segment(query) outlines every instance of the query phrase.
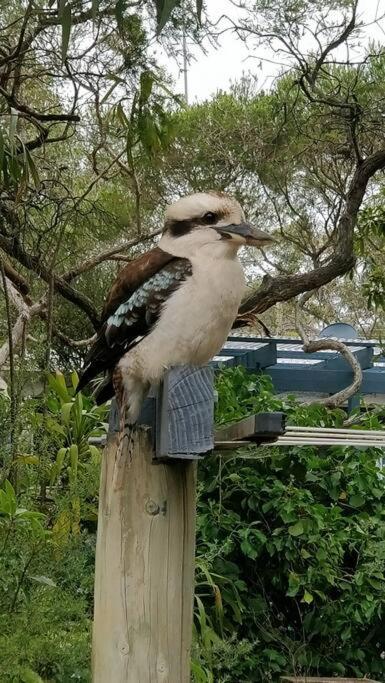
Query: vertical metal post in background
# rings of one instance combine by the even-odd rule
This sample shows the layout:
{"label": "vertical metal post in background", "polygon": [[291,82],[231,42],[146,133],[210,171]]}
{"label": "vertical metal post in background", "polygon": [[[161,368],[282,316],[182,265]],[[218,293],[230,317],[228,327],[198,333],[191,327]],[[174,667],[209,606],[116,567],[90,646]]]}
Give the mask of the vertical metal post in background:
{"label": "vertical metal post in background", "polygon": [[188,104],[188,70],[187,51],[186,28],[186,12],[185,3],[182,3],[183,20],[182,39],[183,63],[183,69],[182,69],[184,76],[184,93],[186,104]]}

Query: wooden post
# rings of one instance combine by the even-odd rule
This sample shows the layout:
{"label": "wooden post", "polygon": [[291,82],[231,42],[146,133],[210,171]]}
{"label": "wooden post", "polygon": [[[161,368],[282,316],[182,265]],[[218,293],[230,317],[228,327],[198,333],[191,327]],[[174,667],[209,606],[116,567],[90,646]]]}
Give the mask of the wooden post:
{"label": "wooden post", "polygon": [[146,428],[141,427],[132,432],[119,457],[117,449],[118,434],[110,431],[103,457],[101,477],[95,577],[95,592],[93,646],[93,683],[190,683],[190,649],[192,632],[195,526],[196,463],[191,461],[153,465],[153,452]]}

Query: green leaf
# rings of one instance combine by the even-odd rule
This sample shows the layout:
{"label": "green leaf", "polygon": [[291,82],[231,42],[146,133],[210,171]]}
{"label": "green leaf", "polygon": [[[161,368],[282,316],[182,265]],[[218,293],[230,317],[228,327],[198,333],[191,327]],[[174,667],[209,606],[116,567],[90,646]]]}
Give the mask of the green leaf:
{"label": "green leaf", "polygon": [[7,507],[10,515],[12,516],[15,514],[17,507],[16,493],[11,483],[7,479],[4,484],[4,490],[3,492],[6,498],[7,502]]}
{"label": "green leaf", "polygon": [[89,452],[91,456],[92,462],[95,464],[99,464],[101,459],[101,451],[95,445],[91,444],[89,446]]}
{"label": "green leaf", "polygon": [[36,582],[52,587],[57,587],[57,584],[51,579],[50,578],[43,575],[37,575],[39,576],[32,575],[28,575],[28,578]]}
{"label": "green leaf", "polygon": [[28,668],[22,668],[18,673],[19,678],[22,683],[44,683],[43,679],[35,672],[32,670]]}
{"label": "green leaf", "polygon": [[3,135],[1,129],[0,131],[0,173],[2,172],[4,159],[5,155],[5,143]]}
{"label": "green leaf", "polygon": [[130,125],[129,119],[127,117],[124,111],[121,103],[119,103],[115,109],[115,114],[117,119],[122,126],[124,128],[128,128]]}
{"label": "green leaf", "polygon": [[76,371],[72,371],[74,372],[71,372],[70,377],[72,386],[75,391],[77,387],[79,382],[79,377],[77,372]]}
{"label": "green leaf", "polygon": [[115,81],[106,92],[105,94],[100,101],[100,105],[102,105],[107,101],[109,97],[118,85],[120,83],[117,81]]}
{"label": "green leaf", "polygon": [[12,108],[11,109],[10,123],[9,130],[9,137],[10,145],[13,146],[14,144],[15,136],[17,128],[18,117],[18,113],[16,109]]}
{"label": "green leaf", "polygon": [[241,548],[243,553],[248,557],[254,560],[257,556],[258,554],[256,549],[251,545],[247,539],[244,539],[241,543]]}
{"label": "green leaf", "polygon": [[126,8],[126,0],[117,0],[115,6],[115,15],[117,23],[118,30],[121,35],[123,35],[124,31],[124,12]]}
{"label": "green leaf", "polygon": [[141,143],[150,156],[152,154],[160,147],[159,139],[156,127],[152,118],[149,113],[143,113],[138,119],[138,131]]}
{"label": "green leaf", "polygon": [[69,449],[69,454],[71,470],[71,475],[72,481],[74,484],[77,476],[77,474],[79,455],[78,447],[76,444],[72,444]]}
{"label": "green leaf", "polygon": [[70,400],[70,396],[67,388],[64,376],[61,372],[57,371],[55,374],[51,374],[48,379],[49,385],[53,390],[64,402],[68,402]]}
{"label": "green leaf", "polygon": [[71,7],[69,3],[66,3],[63,9],[61,20],[62,30],[62,43],[61,50],[62,64],[65,61],[67,54],[70,36],[71,31],[72,21]]}
{"label": "green leaf", "polygon": [[300,579],[298,575],[294,573],[290,573],[289,576],[289,580],[288,589],[286,595],[290,597],[295,597],[297,594],[299,590],[301,584]]}
{"label": "green leaf", "polygon": [[349,504],[353,507],[357,507],[355,508],[361,507],[365,504],[365,500],[363,496],[359,494],[354,494],[356,495],[352,495],[349,499]]}
{"label": "green leaf", "polygon": [[289,534],[295,537],[302,535],[304,533],[304,529],[303,524],[301,520],[300,519],[297,523],[289,527],[288,530]]}
{"label": "green leaf", "polygon": [[311,594],[306,590],[305,591],[303,597],[301,601],[307,604],[311,604],[313,601],[313,595]]}
{"label": "green leaf", "polygon": [[196,0],[196,5],[197,19],[199,24],[201,25],[202,14],[203,4],[203,0]]}
{"label": "green leaf", "polygon": [[148,100],[151,94],[153,85],[154,83],[154,79],[153,74],[149,71],[145,71],[141,73],[140,80],[140,98],[141,104],[145,104]]}
{"label": "green leaf", "polygon": [[72,407],[73,409],[74,404],[73,402],[70,402],[62,404],[61,411],[61,419],[63,424],[67,426],[68,426],[70,422],[71,413]]}
{"label": "green leaf", "polygon": [[35,187],[38,187],[40,184],[40,179],[35,165],[32,157],[29,150],[25,148],[26,159],[27,161],[28,167],[34,182]]}
{"label": "green leaf", "polygon": [[178,0],[156,0],[157,18],[157,34],[159,35],[170,18],[173,10],[179,4]]}
{"label": "green leaf", "polygon": [[92,0],[92,18],[94,22],[96,22],[97,16],[99,9],[99,0]]}
{"label": "green leaf", "polygon": [[51,475],[50,480],[51,485],[55,483],[59,477],[64,464],[64,460],[68,451],[68,447],[63,447],[58,450],[56,458],[56,461],[52,467]]}

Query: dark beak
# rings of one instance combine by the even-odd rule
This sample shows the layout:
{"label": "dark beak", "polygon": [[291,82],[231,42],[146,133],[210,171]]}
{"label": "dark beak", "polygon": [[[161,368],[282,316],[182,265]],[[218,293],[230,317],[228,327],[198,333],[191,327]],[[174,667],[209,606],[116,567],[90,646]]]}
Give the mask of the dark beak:
{"label": "dark beak", "polygon": [[229,235],[234,234],[242,236],[246,240],[246,245],[260,247],[271,244],[275,242],[274,238],[267,233],[255,227],[249,223],[244,222],[239,224],[231,224],[227,226],[220,226],[215,228],[219,232],[229,234]]}

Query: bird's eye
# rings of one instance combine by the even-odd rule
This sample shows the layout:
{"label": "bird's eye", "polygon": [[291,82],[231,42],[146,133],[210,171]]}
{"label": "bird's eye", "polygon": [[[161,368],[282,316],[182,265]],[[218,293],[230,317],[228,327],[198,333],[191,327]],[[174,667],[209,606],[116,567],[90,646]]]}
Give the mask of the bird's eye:
{"label": "bird's eye", "polygon": [[214,224],[217,220],[217,216],[215,213],[211,212],[208,212],[204,214],[203,218],[203,222],[206,224]]}

